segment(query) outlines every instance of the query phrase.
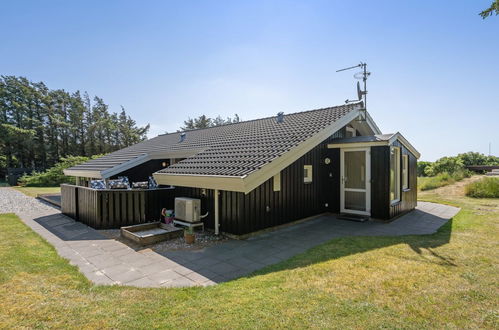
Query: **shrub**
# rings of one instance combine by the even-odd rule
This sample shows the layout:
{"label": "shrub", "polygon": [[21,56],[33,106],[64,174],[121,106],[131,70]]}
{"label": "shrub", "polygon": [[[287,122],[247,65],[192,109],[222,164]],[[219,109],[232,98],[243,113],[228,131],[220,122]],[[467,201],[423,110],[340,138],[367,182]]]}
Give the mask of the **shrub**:
{"label": "shrub", "polygon": [[466,185],[465,190],[465,194],[470,197],[479,198],[499,198],[499,178],[486,177],[478,181]]}
{"label": "shrub", "polygon": [[463,161],[458,157],[442,157],[433,163],[429,166],[425,168],[425,174],[428,176],[435,176],[442,173],[448,173],[452,174],[460,171],[464,171],[465,169]]}
{"label": "shrub", "polygon": [[[19,179],[19,184],[22,186],[35,186],[39,187],[43,186],[47,187],[52,186],[58,186],[63,183],[75,184],[75,177],[64,176],[63,170],[76,165],[80,164],[89,160],[89,157],[77,156],[68,156],[70,157],[61,158],[60,162],[48,169],[44,172],[35,172],[29,175],[25,175]],[[96,158],[102,155],[98,155],[91,158]]]}
{"label": "shrub", "polygon": [[487,156],[481,153],[475,152],[468,152],[466,153],[458,154],[457,158],[460,158],[463,162],[464,166],[477,165],[499,165],[499,157],[491,155]]}
{"label": "shrub", "polygon": [[417,164],[417,176],[419,177],[423,177],[427,176],[425,172],[425,169],[430,166],[431,166],[432,162],[424,161],[418,161]]}

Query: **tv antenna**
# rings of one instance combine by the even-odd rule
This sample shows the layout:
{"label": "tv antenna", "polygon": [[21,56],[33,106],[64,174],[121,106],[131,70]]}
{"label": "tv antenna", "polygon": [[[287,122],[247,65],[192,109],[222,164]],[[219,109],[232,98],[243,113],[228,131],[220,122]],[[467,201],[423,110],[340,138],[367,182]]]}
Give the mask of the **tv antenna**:
{"label": "tv antenna", "polygon": [[[367,78],[370,76],[371,72],[367,71],[367,63],[360,62],[358,65],[352,66],[335,71],[338,72],[354,69],[356,68],[360,68],[363,70],[354,74],[354,78],[363,81],[363,89],[361,89],[359,80],[357,83],[357,94],[358,100],[348,100],[350,99],[345,100],[345,103],[357,102],[362,100],[364,105],[363,112],[365,112],[367,108]],[[366,120],[362,116],[361,115],[361,120]]]}

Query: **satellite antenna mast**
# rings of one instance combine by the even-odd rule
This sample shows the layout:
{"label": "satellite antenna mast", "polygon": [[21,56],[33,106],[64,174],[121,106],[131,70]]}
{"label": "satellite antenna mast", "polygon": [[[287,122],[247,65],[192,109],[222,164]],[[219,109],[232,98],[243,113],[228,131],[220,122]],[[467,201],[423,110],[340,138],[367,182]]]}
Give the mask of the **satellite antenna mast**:
{"label": "satellite antenna mast", "polygon": [[357,65],[341,69],[335,72],[339,72],[353,69],[358,68],[362,68],[362,71],[358,72],[354,74],[354,78],[363,81],[363,91],[360,87],[360,82],[357,82],[357,92],[358,100],[346,100],[345,103],[357,102],[362,100],[364,105],[364,109],[360,109],[364,112],[364,116],[361,115],[361,120],[365,120],[365,112],[367,108],[367,78],[370,76],[371,72],[367,71],[367,63],[361,62]]}

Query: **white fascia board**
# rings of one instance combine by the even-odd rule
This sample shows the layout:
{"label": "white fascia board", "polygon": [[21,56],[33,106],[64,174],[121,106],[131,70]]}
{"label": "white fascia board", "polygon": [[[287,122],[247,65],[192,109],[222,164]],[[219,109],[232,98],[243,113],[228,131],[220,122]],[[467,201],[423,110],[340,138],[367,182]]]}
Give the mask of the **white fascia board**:
{"label": "white fascia board", "polygon": [[328,143],[327,148],[331,149],[336,148],[361,148],[375,146],[387,146],[389,145],[389,141],[374,141],[372,142],[353,142],[347,143],[329,144]]}
{"label": "white fascia board", "polygon": [[77,170],[75,170],[65,169],[63,172],[66,176],[80,177],[93,178],[102,178],[101,173],[100,171]]}
{"label": "white fascia board", "polygon": [[157,172],[152,175],[159,185],[167,185],[187,187],[211,189],[216,189],[230,191],[245,192],[244,181],[244,177],[225,176],[217,175],[193,175],[171,174]]}
{"label": "white fascia board", "polygon": [[389,141],[390,141],[390,145],[393,144],[394,141],[397,140],[405,146],[410,152],[414,154],[417,159],[419,159],[421,155],[412,145],[409,141],[405,139],[400,132],[398,132],[392,136]]}
{"label": "white fascia board", "polygon": [[376,124],[373,119],[370,115],[369,112],[366,111],[366,121],[370,128],[373,130],[375,136],[377,134],[382,134],[381,130],[379,128]]}

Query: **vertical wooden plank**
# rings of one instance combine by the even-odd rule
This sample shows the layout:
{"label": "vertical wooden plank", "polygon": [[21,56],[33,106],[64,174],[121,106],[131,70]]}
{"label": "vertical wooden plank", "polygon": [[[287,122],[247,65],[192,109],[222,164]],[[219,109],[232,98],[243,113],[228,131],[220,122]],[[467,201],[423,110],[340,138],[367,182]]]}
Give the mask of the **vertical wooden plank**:
{"label": "vertical wooden plank", "polygon": [[96,205],[95,210],[96,220],[99,224],[99,228],[108,228],[103,216],[102,212],[103,198],[104,193],[99,191],[95,191],[96,201]]}
{"label": "vertical wooden plank", "polygon": [[127,225],[127,201],[126,194],[123,192],[119,192],[120,200],[120,219],[119,217],[120,226],[124,226]]}
{"label": "vertical wooden plank", "polygon": [[129,192],[133,194],[134,202],[134,223],[142,223],[141,218],[140,220],[141,208],[140,201],[139,192],[130,191],[132,192]]}
{"label": "vertical wooden plank", "polygon": [[125,194],[127,198],[127,224],[129,225],[133,224],[133,218],[134,210],[133,212],[134,203],[132,194],[127,194],[125,191]]}
{"label": "vertical wooden plank", "polygon": [[112,228],[116,228],[115,226],[115,222],[114,215],[115,211],[114,194],[115,193],[111,192],[107,194],[108,198],[108,221],[110,225]]}
{"label": "vertical wooden plank", "polygon": [[237,228],[238,227],[234,225],[237,224],[239,220],[239,211],[237,203],[238,199],[238,193],[236,192],[229,192],[230,195],[231,193],[231,207],[230,207],[232,212],[231,217],[229,220],[232,225],[233,229],[236,230]]}
{"label": "vertical wooden plank", "polygon": [[140,221],[142,222],[146,222],[145,213],[145,193],[146,192],[142,191],[138,194],[140,194]]}

